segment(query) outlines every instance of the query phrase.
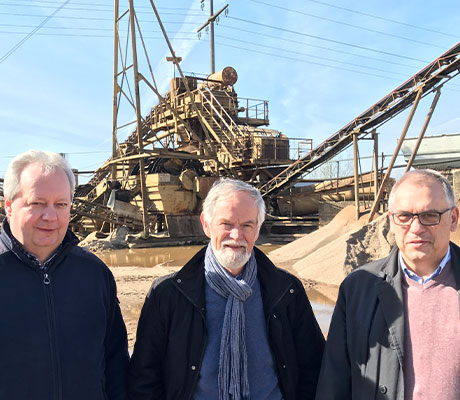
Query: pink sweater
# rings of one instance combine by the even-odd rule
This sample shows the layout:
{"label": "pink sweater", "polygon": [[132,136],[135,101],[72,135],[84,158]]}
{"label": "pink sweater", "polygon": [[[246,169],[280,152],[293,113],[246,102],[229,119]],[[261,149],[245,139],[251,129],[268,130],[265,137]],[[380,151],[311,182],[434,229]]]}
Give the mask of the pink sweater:
{"label": "pink sweater", "polygon": [[405,276],[407,281],[403,285],[405,316],[404,377],[405,381],[405,400],[460,400],[460,329],[459,296],[450,262],[437,277],[425,284],[420,284]]}

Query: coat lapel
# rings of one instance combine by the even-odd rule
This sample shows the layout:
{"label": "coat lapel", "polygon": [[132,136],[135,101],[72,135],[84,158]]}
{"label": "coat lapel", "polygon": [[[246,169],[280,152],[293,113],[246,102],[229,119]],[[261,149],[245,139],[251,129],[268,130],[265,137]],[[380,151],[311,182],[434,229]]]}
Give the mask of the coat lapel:
{"label": "coat lapel", "polygon": [[386,264],[383,265],[380,275],[382,279],[377,285],[377,292],[384,317],[390,332],[390,345],[397,353],[398,359],[401,366],[403,365],[404,351],[404,312],[402,286],[402,272],[399,266],[398,255],[397,249],[394,249],[389,258]]}

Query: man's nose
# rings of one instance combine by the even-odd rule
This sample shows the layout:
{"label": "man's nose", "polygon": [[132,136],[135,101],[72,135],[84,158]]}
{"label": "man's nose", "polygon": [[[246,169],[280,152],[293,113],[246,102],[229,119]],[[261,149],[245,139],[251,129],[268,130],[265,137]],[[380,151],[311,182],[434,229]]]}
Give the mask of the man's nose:
{"label": "man's nose", "polygon": [[230,233],[230,237],[235,240],[239,240],[242,236],[242,231],[240,227],[238,226],[234,226],[236,227],[233,227]]}
{"label": "man's nose", "polygon": [[420,223],[420,220],[418,215],[415,215],[412,219],[410,226],[410,231],[413,232],[417,232],[425,229],[425,227],[424,225]]}
{"label": "man's nose", "polygon": [[57,213],[53,205],[48,205],[43,209],[42,219],[47,220],[56,220],[57,218]]}

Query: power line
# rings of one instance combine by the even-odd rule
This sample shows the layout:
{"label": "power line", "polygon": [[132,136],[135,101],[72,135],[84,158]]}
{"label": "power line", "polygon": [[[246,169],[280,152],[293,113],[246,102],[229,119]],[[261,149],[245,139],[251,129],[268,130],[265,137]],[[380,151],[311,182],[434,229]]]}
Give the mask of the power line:
{"label": "power line", "polygon": [[[103,21],[109,21],[113,23],[113,18],[93,17],[71,16],[60,15],[54,19],[63,19],[80,20]],[[43,15],[35,14],[18,13],[6,12],[0,12],[0,15],[12,16],[29,17],[43,17]],[[186,16],[190,14],[172,13],[162,13],[162,15]],[[139,22],[148,23],[156,23],[156,20],[139,20]],[[149,13],[142,13],[145,14],[151,14]],[[87,11],[93,11],[92,9]],[[191,15],[194,16],[199,16],[197,15]]]}
{"label": "power line", "polygon": [[[216,35],[216,37],[256,46],[268,48],[274,50],[282,51],[294,54],[310,57],[321,60],[335,62],[341,64],[372,70],[380,72],[384,72],[400,76],[405,76],[404,74],[373,67],[361,65],[344,61],[340,61],[325,57],[317,56],[310,54],[273,46],[264,45],[239,39],[229,37],[220,35]],[[112,35],[94,34],[88,34],[56,33],[49,33],[41,32],[36,35],[46,36],[69,37],[107,38],[112,38]],[[112,29],[106,28],[85,28],[85,30],[93,30],[112,31]],[[145,39],[154,40],[159,40],[163,38],[161,36],[155,37],[144,36]],[[16,32],[0,31],[0,33],[13,34],[22,34],[22,32]],[[193,38],[182,37],[177,39],[181,40],[197,40]],[[253,51],[250,49],[240,48],[244,50]],[[61,29],[58,27],[53,27],[56,29]],[[66,29],[72,29],[71,27]]]}
{"label": "power line", "polygon": [[[385,72],[393,75],[402,76],[406,76],[405,74],[373,67],[356,64],[344,61],[338,61],[334,59],[318,56],[277,47],[265,45],[220,35],[216,35],[218,37],[243,43],[271,49],[314,58],[321,60],[336,62],[342,64],[375,71],[380,72]],[[238,49],[250,52],[256,52],[265,55],[313,64],[333,68],[335,69],[379,77],[386,79],[393,79],[389,77],[380,75],[371,74],[361,71],[353,70],[316,62],[298,59],[290,57],[285,57],[278,54],[268,53],[222,43],[218,43],[221,45]],[[59,33],[48,33],[40,32],[35,35],[47,36],[68,37],[104,38],[112,38],[112,35]],[[152,40],[162,40],[163,36],[154,37],[148,36],[144,36],[145,39]],[[411,66],[387,61],[369,57],[375,60],[414,68]],[[95,30],[110,31],[113,29],[95,28],[80,28],[78,29]],[[16,32],[0,31],[0,33],[9,34],[23,34],[23,32]],[[178,40],[196,40],[195,38],[179,37]],[[48,28],[61,29],[60,27],[46,27]],[[454,86],[460,86],[457,84],[451,84]],[[73,29],[68,27],[67,27],[64,29]],[[149,32],[154,33],[154,31],[150,31]],[[352,53],[347,53],[352,55]]]}
{"label": "power line", "polygon": [[[380,69],[373,67],[369,67],[343,61],[338,61],[334,59],[286,49],[272,46],[264,45],[231,37],[220,35],[216,35],[218,37],[243,43],[272,49],[306,56],[328,61],[339,62],[340,64],[344,64],[371,69],[382,72],[388,72],[392,74],[403,75],[403,74]],[[95,31],[112,32],[114,28],[100,28],[78,27],[62,27],[48,26],[43,29],[56,29],[84,31]],[[110,35],[100,35],[94,34],[88,35],[60,33],[47,33],[41,32],[40,35],[49,36],[67,36],[98,37],[113,37]],[[393,62],[370,57],[366,57],[368,58],[382,62],[386,62],[391,64],[400,65],[413,68],[413,66]],[[0,26],[6,26],[24,28],[32,27],[30,25],[8,24],[0,24]],[[0,31],[0,33],[15,34],[23,34],[20,32]],[[161,31],[143,30],[144,33],[159,33]],[[161,37],[151,37],[145,36],[146,39],[161,39]],[[179,38],[182,40],[189,40],[192,38]],[[282,40],[293,42],[287,39],[280,38]],[[355,56],[354,54],[345,52],[347,54]],[[179,32],[170,32],[174,35]],[[302,44],[304,43],[298,42],[298,43]],[[271,36],[275,38],[277,37]]]}
{"label": "power line", "polygon": [[[357,57],[362,57],[392,64],[414,68],[405,64],[397,63],[367,56],[356,55],[351,53],[295,41],[257,32],[253,32],[240,28],[224,26],[230,29],[235,29],[251,33],[288,41],[294,43],[316,47],[347,54]],[[338,62],[332,59],[285,49],[281,49],[273,46],[263,45],[234,38],[230,38],[223,36],[219,36],[227,39],[280,51],[284,51],[293,54],[302,55],[315,58],[321,60]],[[271,28],[301,35],[312,36],[307,34],[282,28],[233,17],[229,17],[244,22],[253,23],[257,25]],[[113,37],[110,35],[98,35],[94,34],[84,35],[78,34],[56,33],[49,34],[45,33],[39,33],[39,35],[66,36],[95,37],[104,38]],[[402,74],[373,67],[363,66],[348,62],[339,62],[339,63],[356,67],[368,69],[380,72],[385,72],[396,75],[402,76]],[[78,27],[80,28],[62,27],[46,27],[46,29],[66,29],[111,31],[113,29]],[[331,67],[337,69],[370,75],[370,74],[360,71],[352,70],[314,62],[310,62],[312,64]],[[384,52],[369,48],[364,49],[394,56],[402,57],[417,61],[428,63],[424,60],[419,60],[390,53]],[[364,47],[321,38],[320,39],[334,42],[360,48]],[[256,51],[250,49],[223,44],[228,47],[238,48],[245,51]],[[284,58],[282,56],[258,51],[259,53],[280,58]],[[24,27],[23,25],[5,24],[0,25]],[[386,76],[371,74],[371,75],[385,78],[386,79],[392,79]],[[162,39],[159,37],[146,37],[146,39]],[[19,32],[2,32],[0,33],[17,34]],[[72,17],[80,19],[97,19],[95,18],[86,18]],[[250,0],[264,4],[269,4],[256,0]],[[178,38],[181,40],[192,40],[189,38]],[[171,24],[182,24],[179,22],[171,22]],[[304,60],[297,60],[302,62],[309,62]],[[296,59],[289,57],[292,61]]]}
{"label": "power line", "polygon": [[312,38],[342,45],[359,49],[392,56],[411,60],[415,61],[424,62],[423,60],[415,58],[405,56],[394,53],[388,52],[367,47],[345,42],[339,41],[305,33],[275,26],[261,23],[240,18],[229,16],[227,18],[247,23],[281,31],[298,35]]}
{"label": "power line", "polygon": [[[222,43],[215,43],[219,45],[237,49],[246,51],[254,53],[257,53],[274,57],[281,58],[288,60],[301,62],[314,65],[350,72],[368,76],[372,76],[389,80],[395,80],[395,78],[390,77],[356,70],[347,68],[343,68],[327,64],[304,60],[296,58],[286,56],[282,56],[278,54],[269,53],[257,50],[252,49],[248,49],[243,47]],[[460,93],[460,90],[453,89],[447,87],[446,90],[452,91]],[[457,84],[449,83],[452,86],[460,86]]]}
{"label": "power line", "polygon": [[[157,7],[157,10],[170,10],[193,11],[202,11],[198,8],[190,9],[191,8],[175,7]],[[102,7],[106,7],[109,5],[106,3],[101,4],[93,3],[77,3],[72,0],[72,5],[79,6]],[[29,4],[7,3],[2,3],[1,5],[11,6],[28,7],[41,7],[43,8],[48,6],[44,6]],[[29,3],[48,4],[59,4],[62,2],[57,1],[33,0],[28,0]],[[147,8],[151,10],[153,6],[140,6],[136,5],[136,9],[142,9]],[[113,11],[113,7],[109,10]],[[22,0],[23,2],[26,0]]]}
{"label": "power line", "polygon": [[[36,5],[34,4],[28,5],[13,3],[0,3],[0,6],[19,7],[34,8],[38,8],[42,9],[46,8],[59,9],[59,7],[51,6]],[[114,11],[111,9],[107,9],[89,8],[91,9],[86,8],[72,7],[68,7],[67,10],[80,11],[104,11],[102,12]],[[73,2],[72,5],[76,5]]]}
{"label": "power line", "polygon": [[267,55],[275,57],[293,61],[297,61],[305,63],[319,66],[324,67],[328,67],[334,69],[351,72],[369,76],[372,76],[385,79],[389,79],[393,80],[396,78],[393,78],[381,75],[359,71],[347,68],[343,68],[327,64],[304,60],[287,56],[282,56],[278,54],[269,53],[257,50],[253,50],[242,47],[236,46],[231,45],[223,43],[217,43],[219,45],[238,49],[260,54]]}
{"label": "power line", "polygon": [[[393,61],[386,60],[379,58],[356,54],[349,52],[303,42],[272,35],[262,33],[240,28],[225,25],[224,23],[219,26],[229,29],[243,32],[279,40],[291,43],[325,50],[338,53],[385,63],[389,64],[402,66],[410,68],[414,68],[414,66]],[[51,26],[47,26],[42,29],[65,30],[90,31],[96,31],[113,32],[113,27],[109,28],[75,27]],[[33,27],[33,25],[19,24],[4,24],[0,23],[0,26],[19,28],[28,28]],[[21,34],[24,32],[2,31],[0,33],[9,34]],[[165,21],[164,24],[184,24],[180,22]],[[143,30],[144,33],[158,33],[161,31]],[[47,34],[54,36],[65,36],[65,34]],[[226,38],[232,40],[238,40],[238,39],[221,36],[222,38]],[[110,36],[98,35],[94,37],[108,37]],[[179,32],[169,32],[173,35],[177,34]],[[85,37],[91,37],[91,35],[81,35]],[[72,34],[71,36],[79,36],[76,34]],[[428,63],[428,61],[424,61],[424,63]],[[150,39],[154,39],[151,36]]]}
{"label": "power line", "polygon": [[438,48],[443,48],[445,47],[430,43],[417,40],[393,34],[360,26],[328,18],[312,14],[297,10],[295,10],[285,7],[273,4],[268,3],[258,0],[249,0],[255,3],[262,4],[271,7],[295,13],[326,21],[358,29],[390,37],[425,45]]}
{"label": "power line", "polygon": [[[67,37],[95,38],[112,38],[113,40],[113,35],[95,34],[70,33],[54,33],[38,32],[34,35],[41,36]],[[155,40],[160,40],[164,39],[164,36],[153,37],[151,36],[144,36],[144,39]],[[24,34],[28,32],[26,32],[0,31],[1,34]],[[183,40],[191,40],[196,41],[196,38],[178,37],[174,39]]]}
{"label": "power line", "polygon": [[[155,7],[159,10],[183,10],[198,11],[202,11],[199,9],[191,9],[180,7]],[[100,4],[94,3],[84,3],[76,2],[72,1],[72,5],[87,6],[107,6],[107,3]],[[60,2],[58,1],[35,0],[28,0],[27,1],[32,3],[49,4],[60,4]],[[152,7],[150,6],[142,6],[136,5],[135,9],[152,9]],[[6,5],[17,5],[17,3],[6,3]],[[21,5],[27,7],[28,5],[26,4]],[[26,0],[19,0],[25,2]]]}
{"label": "power line", "polygon": [[[223,24],[220,24],[220,26],[229,29],[236,30],[257,35],[285,41],[292,43],[321,49],[338,53],[343,54],[350,55],[356,57],[368,59],[382,62],[406,67],[413,68],[413,66],[411,65],[386,60],[369,56],[356,54],[349,52],[345,51],[308,43],[297,41],[290,39],[288,39],[281,37],[253,31],[241,28],[234,27]],[[429,61],[422,61],[426,64]]]}
{"label": "power line", "polygon": [[[357,45],[352,43],[348,43],[334,40],[315,35],[308,34],[271,25],[264,24],[235,17],[228,16],[227,18],[236,20],[247,23],[253,24],[294,34],[313,38],[346,46],[360,49],[391,56],[410,60],[420,62],[426,63],[429,61],[388,52],[372,48]],[[80,20],[103,21],[108,21],[113,22],[113,18],[93,17],[60,16],[57,18]],[[0,12],[0,15],[29,16],[27,17],[39,17],[39,15],[14,13],[4,13]],[[184,16],[189,14],[167,13],[162,13],[165,15]],[[180,22],[168,22],[168,24],[192,24],[194,23]],[[152,23],[156,21],[141,20],[142,23]],[[338,51],[333,49],[323,48],[332,51]],[[316,47],[320,47],[322,46],[309,45]],[[232,28],[236,30],[240,28]]]}
{"label": "power line", "polygon": [[455,35],[448,33],[419,26],[387,18],[376,15],[355,10],[329,3],[316,0],[305,0],[307,1],[323,5],[329,7],[339,9],[360,15],[362,15],[381,20],[388,22],[390,22],[404,26],[410,27],[416,29],[423,30],[429,32],[440,34],[446,36],[453,37],[457,39],[459,38],[458,35]]}
{"label": "power line", "polygon": [[[395,75],[400,76],[407,76],[403,74],[396,72],[386,70],[373,67],[366,66],[339,60],[308,54],[292,50],[267,45],[259,44],[247,41],[234,38],[230,38],[224,37],[224,38],[247,44],[254,45],[274,50],[282,51],[287,52],[292,54],[301,55],[317,59],[326,61],[330,61],[341,64],[356,67],[372,70],[380,72],[384,72]],[[223,36],[217,35],[215,37],[221,37]]]}
{"label": "power line", "polygon": [[51,14],[47,17],[35,28],[21,40],[16,44],[9,50],[0,58],[0,65],[24,44],[31,37],[44,25],[56,14],[71,0],[67,0],[62,3],[62,5]]}
{"label": "power line", "polygon": [[[88,8],[74,7],[66,7],[66,10],[70,11],[74,11],[103,12],[113,12],[113,9],[110,8],[108,9]],[[10,4],[0,3],[0,6],[6,6],[29,7],[33,7],[42,9],[45,8],[50,8],[54,9],[56,7],[52,6],[29,5],[25,6],[20,4]],[[163,12],[162,15],[170,15],[187,16],[187,15],[200,17],[204,14],[200,13],[199,14],[181,13],[175,13]],[[151,14],[150,12],[146,12],[140,11],[142,12],[135,12],[138,14]],[[180,9],[184,11],[190,11],[187,9]],[[137,9],[141,7],[136,7]]]}

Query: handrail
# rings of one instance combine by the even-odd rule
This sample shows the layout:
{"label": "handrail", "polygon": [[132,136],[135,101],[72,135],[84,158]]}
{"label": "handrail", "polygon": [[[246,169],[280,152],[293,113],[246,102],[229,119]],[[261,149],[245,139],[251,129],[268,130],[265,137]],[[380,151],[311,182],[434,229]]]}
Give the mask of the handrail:
{"label": "handrail", "polygon": [[[197,89],[203,100],[208,103],[214,113],[210,113],[211,116],[216,123],[218,122],[214,116],[218,116],[223,125],[227,128],[227,130],[231,135],[230,137],[224,130],[220,130],[231,145],[235,142],[232,141],[236,140],[239,146],[238,150],[242,150],[244,148],[245,144],[243,139],[250,137],[249,132],[243,132],[241,128],[237,125],[233,119],[221,105],[209,88],[205,88],[204,90],[209,93],[210,99],[206,96],[203,90]],[[226,143],[222,143],[233,158],[236,158],[234,153],[227,147]],[[216,108],[215,104],[219,105],[219,109]],[[228,121],[223,117],[227,117]],[[228,120],[231,124],[229,126]]]}

